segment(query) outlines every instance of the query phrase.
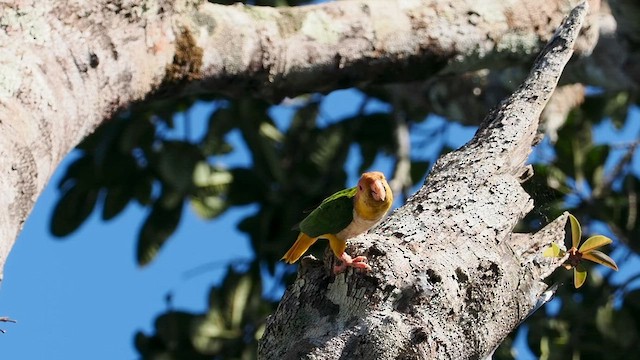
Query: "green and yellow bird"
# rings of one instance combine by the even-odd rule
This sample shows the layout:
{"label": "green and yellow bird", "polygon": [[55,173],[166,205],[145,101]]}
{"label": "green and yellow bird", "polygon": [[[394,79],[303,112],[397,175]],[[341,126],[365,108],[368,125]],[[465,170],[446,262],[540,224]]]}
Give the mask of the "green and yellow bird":
{"label": "green and yellow bird", "polygon": [[362,269],[371,270],[370,266],[366,263],[367,259],[363,256],[352,258],[345,252],[347,240],[367,231],[379,223],[391,207],[393,200],[393,195],[384,175],[380,172],[368,172],[361,175],[357,186],[339,191],[327,198],[299,224],[300,233],[294,244],[281,259],[288,263],[294,263],[320,238],[328,239],[331,248],[336,257],[343,261],[342,265],[336,266],[334,270],[337,273],[343,271],[348,266]]}

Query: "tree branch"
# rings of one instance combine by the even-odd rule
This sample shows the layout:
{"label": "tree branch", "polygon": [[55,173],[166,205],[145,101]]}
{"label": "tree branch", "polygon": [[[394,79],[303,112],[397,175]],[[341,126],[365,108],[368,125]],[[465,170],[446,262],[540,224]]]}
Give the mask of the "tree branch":
{"label": "tree branch", "polygon": [[525,318],[547,286],[542,281],[561,261],[542,258],[542,248],[553,241],[563,242],[566,216],[562,216],[534,235],[512,233],[516,224],[534,205],[520,184],[530,176],[531,169],[525,163],[535,137],[539,117],[571,55],[588,7],[584,2],[574,9],[537,58],[529,75],[522,85],[487,116],[473,139],[461,149],[446,155],[439,160],[422,188],[371,233],[356,238],[348,251],[367,254],[374,271],[367,274],[350,272],[336,276],[331,275],[331,254],[327,255],[324,264],[308,259],[302,263],[298,278],[285,294],[276,313],[268,320],[267,329],[260,345],[259,356],[266,359],[328,359],[351,358],[392,359],[400,358],[441,359],[468,359],[485,357]]}
{"label": "tree branch", "polygon": [[411,157],[410,159],[411,146],[409,128],[406,119],[406,115],[401,109],[399,102],[395,100],[393,110],[395,146],[396,146],[395,156],[397,160],[393,172],[393,177],[390,181],[389,184],[393,194],[404,202],[408,195],[408,189],[412,186],[411,177]]}
{"label": "tree branch", "polygon": [[[559,23],[564,9],[576,0],[555,0],[536,5],[526,1],[494,4],[490,7],[468,0],[443,3],[435,0],[401,1],[378,1],[352,0],[295,8],[270,8],[239,5],[225,6],[188,0],[129,2],[98,1],[69,3],[65,1],[38,2],[28,1],[0,4],[5,25],[0,32],[2,55],[0,87],[0,133],[16,135],[0,138],[0,185],[5,191],[0,192],[0,207],[9,210],[0,215],[0,223],[7,224],[0,229],[0,277],[7,256],[33,204],[61,160],[79,141],[123,107],[147,97],[198,91],[214,92],[229,95],[245,94],[276,100],[312,91],[327,91],[359,84],[397,82],[423,79],[433,74],[456,73],[483,68],[485,64],[527,63],[547,39],[550,32]],[[594,42],[587,41],[586,53]]]}
{"label": "tree branch", "polygon": [[[487,65],[525,63],[532,59],[521,54],[536,54],[564,16],[562,9],[577,3],[572,0],[546,1],[542,7],[528,2],[507,3],[495,2],[489,7],[473,1],[458,0],[444,3],[433,0],[424,0],[412,2],[351,0],[292,8],[275,8],[205,4],[191,18],[183,17],[181,23],[195,38],[194,46],[204,50],[200,71],[191,75],[203,81],[190,84],[190,89],[222,92],[229,95],[248,94],[278,101],[284,97],[315,91],[325,91],[364,84],[413,81],[437,74],[460,73],[483,68]],[[584,51],[590,51],[597,38],[597,22],[594,23],[595,39],[585,39]],[[529,13],[525,17],[516,14]]]}

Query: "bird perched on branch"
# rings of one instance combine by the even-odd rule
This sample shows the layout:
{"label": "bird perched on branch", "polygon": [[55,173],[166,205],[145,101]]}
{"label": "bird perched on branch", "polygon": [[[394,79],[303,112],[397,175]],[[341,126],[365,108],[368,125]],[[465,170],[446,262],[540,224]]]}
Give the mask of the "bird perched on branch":
{"label": "bird perched on branch", "polygon": [[334,272],[338,273],[349,267],[371,270],[364,255],[353,258],[345,253],[347,240],[367,231],[381,221],[392,205],[393,195],[384,175],[380,172],[367,172],[362,175],[358,182],[357,186],[339,191],[327,198],[299,224],[300,233],[295,243],[282,258],[286,263],[294,263],[320,238],[328,239],[330,247],[337,258],[341,260],[342,264],[335,267]]}

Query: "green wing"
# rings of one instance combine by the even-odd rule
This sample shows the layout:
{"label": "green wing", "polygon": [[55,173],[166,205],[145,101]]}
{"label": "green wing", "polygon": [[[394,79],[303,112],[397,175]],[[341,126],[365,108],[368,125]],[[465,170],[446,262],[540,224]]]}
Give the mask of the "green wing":
{"label": "green wing", "polygon": [[314,237],[329,233],[336,234],[348,226],[353,221],[353,198],[357,192],[355,187],[339,191],[327,198],[299,224],[300,230],[309,236]]}

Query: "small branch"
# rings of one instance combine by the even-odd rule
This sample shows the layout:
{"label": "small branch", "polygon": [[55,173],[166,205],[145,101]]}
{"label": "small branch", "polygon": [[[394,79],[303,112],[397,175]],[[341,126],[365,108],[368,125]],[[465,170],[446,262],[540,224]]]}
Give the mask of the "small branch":
{"label": "small branch", "polygon": [[612,148],[617,147],[629,147],[625,153],[616,164],[614,168],[610,172],[606,178],[602,181],[600,186],[596,187],[593,191],[593,198],[603,198],[607,196],[611,192],[612,188],[612,184],[616,179],[617,177],[621,175],[627,165],[629,165],[636,149],[640,143],[640,141],[637,141],[629,143],[623,145],[619,144],[611,145]]}
{"label": "small branch", "polygon": [[570,84],[557,87],[553,95],[542,112],[540,122],[540,128],[545,135],[549,137],[551,143],[556,143],[558,135],[557,131],[565,123],[570,111],[584,102],[585,96],[585,85],[581,84]]}
{"label": "small branch", "polygon": [[[486,10],[480,5],[464,11],[452,11],[448,4],[433,0],[421,0],[412,2],[351,0],[288,8],[275,8],[241,5],[227,6],[207,4],[178,22],[193,34],[209,34],[195,37],[194,49],[205,49],[196,74],[188,74],[202,80],[189,85],[190,90],[207,90],[220,91],[232,96],[250,93],[256,96],[276,101],[308,92],[324,92],[328,90],[368,84],[385,84],[426,79],[438,74],[462,73],[475,70],[487,63],[519,62],[526,65],[531,59],[530,54],[536,53],[560,21],[564,2],[551,3],[545,16],[510,17],[509,26],[497,26],[490,16],[478,15]],[[526,2],[516,3],[496,2],[490,12],[506,17],[514,11],[535,12],[535,6]],[[447,29],[447,36],[442,36],[440,29]]]}
{"label": "small branch", "polygon": [[[17,321],[9,318],[7,317],[0,317],[0,322],[4,322],[17,323]],[[7,332],[3,329],[0,329],[0,333],[5,333]]]}
{"label": "small branch", "polygon": [[408,125],[406,119],[406,114],[400,110],[399,104],[394,104],[394,111],[393,116],[395,127],[394,132],[396,143],[396,162],[393,177],[389,184],[393,193],[397,197],[402,196],[402,203],[406,202],[408,189],[411,187],[411,161],[410,157],[411,147],[410,137]]}
{"label": "small branch", "polygon": [[[286,292],[275,314],[267,320],[266,330],[258,349],[259,357],[267,359],[308,358],[329,360],[350,358],[385,359],[409,358],[432,359],[476,359],[486,357],[527,315],[547,288],[543,277],[561,264],[559,260],[542,258],[542,249],[553,241],[564,239],[565,216],[556,220],[534,235],[513,235],[514,226],[534,207],[532,201],[520,184],[528,169],[525,163],[535,136],[541,111],[553,92],[564,66],[569,59],[588,6],[584,3],[574,9],[535,62],[532,71],[521,87],[487,116],[474,138],[462,148],[444,156],[437,162],[424,186],[379,226],[367,233],[349,240],[349,253],[368,255],[373,271],[366,273],[351,271],[334,276],[327,265],[302,262],[297,280]],[[513,247],[513,238],[521,242]]]}

